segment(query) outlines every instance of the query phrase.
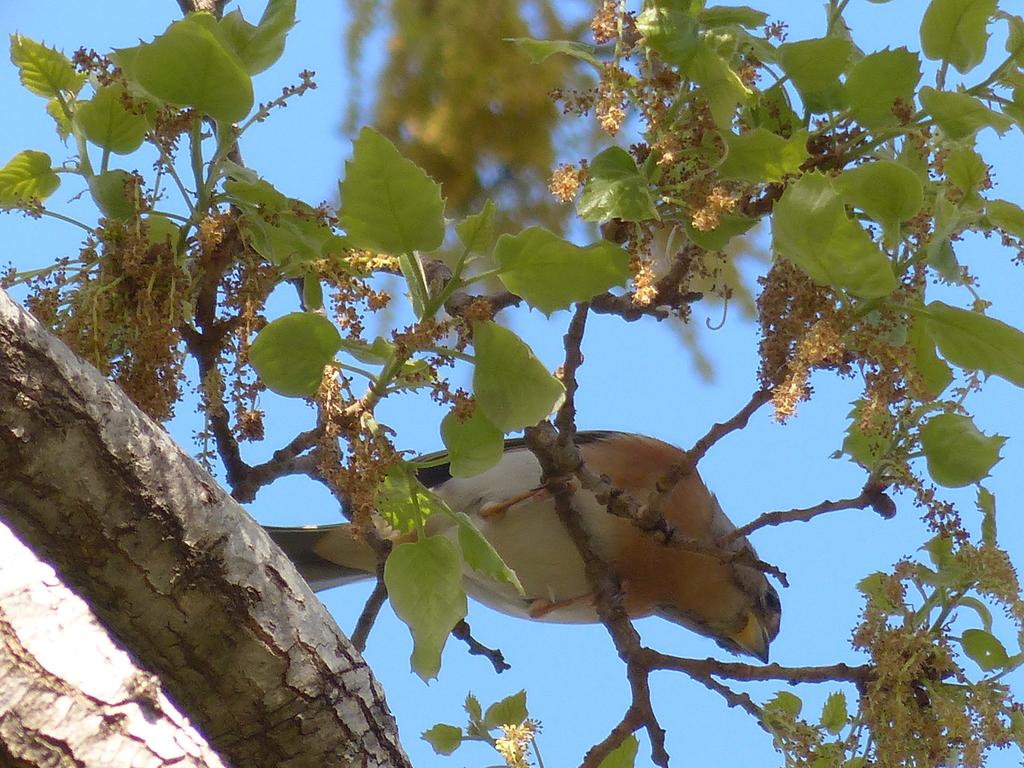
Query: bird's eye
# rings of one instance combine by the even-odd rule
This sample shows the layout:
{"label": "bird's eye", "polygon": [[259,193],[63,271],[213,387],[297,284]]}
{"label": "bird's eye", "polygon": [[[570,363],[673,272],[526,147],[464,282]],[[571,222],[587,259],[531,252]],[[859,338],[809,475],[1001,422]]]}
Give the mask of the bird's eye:
{"label": "bird's eye", "polygon": [[779,598],[774,589],[769,589],[764,596],[764,603],[768,609],[774,612],[781,612],[781,603]]}

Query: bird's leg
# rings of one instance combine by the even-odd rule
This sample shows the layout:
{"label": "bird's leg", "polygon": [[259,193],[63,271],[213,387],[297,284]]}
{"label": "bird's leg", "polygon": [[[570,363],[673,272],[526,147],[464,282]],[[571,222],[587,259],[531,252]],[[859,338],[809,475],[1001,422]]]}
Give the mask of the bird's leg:
{"label": "bird's leg", "polygon": [[544,487],[538,487],[497,502],[489,502],[481,505],[479,514],[481,518],[489,521],[501,519],[508,510],[515,505],[529,500],[542,501],[551,497],[550,492]]}
{"label": "bird's leg", "polygon": [[529,616],[533,619],[540,619],[554,611],[580,604],[593,605],[594,599],[594,594],[589,592],[569,599],[557,601],[553,601],[541,598],[536,599],[531,602],[528,610]]}

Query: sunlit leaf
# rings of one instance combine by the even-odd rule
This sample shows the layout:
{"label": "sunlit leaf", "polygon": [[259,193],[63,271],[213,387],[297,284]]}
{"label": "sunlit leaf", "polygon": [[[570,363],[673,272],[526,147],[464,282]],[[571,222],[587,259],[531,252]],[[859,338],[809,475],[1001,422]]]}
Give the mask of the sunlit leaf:
{"label": "sunlit leaf", "polygon": [[99,88],[91,100],[79,102],[76,111],[76,118],[88,139],[96,145],[118,154],[127,154],[133,152],[142,144],[144,137],[150,126],[144,114],[137,114],[125,107],[126,92],[120,83]]}
{"label": "sunlit leaf", "polygon": [[85,74],[76,72],[70,60],[61,52],[18,34],[10,34],[10,60],[18,68],[20,81],[25,88],[34,94],[47,98],[53,98],[63,93],[77,94],[85,81]]}
{"label": "sunlit leaf", "polygon": [[999,453],[1006,438],[998,435],[989,437],[983,434],[968,416],[951,413],[943,413],[930,418],[920,429],[920,438],[922,449],[926,457],[929,473],[936,483],[949,487],[960,487],[974,483],[986,477],[991,469],[999,460]]}
{"label": "sunlit leaf", "polygon": [[1011,127],[1012,121],[1007,117],[987,107],[979,100],[969,94],[960,92],[939,91],[925,86],[920,90],[919,95],[923,107],[934,119],[936,123],[949,138],[956,140],[964,139],[987,127],[991,127],[999,133],[1003,133]]}
{"label": "sunlit leaf", "polygon": [[462,564],[458,550],[452,542],[443,536],[432,536],[397,545],[388,557],[384,569],[384,579],[392,606],[400,619],[410,628],[415,643],[411,659],[412,668],[424,681],[436,677],[440,669],[442,650],[450,631],[466,614],[468,606],[462,583]]}
{"label": "sunlit leaf", "polygon": [[630,734],[613,750],[604,758],[598,766],[598,768],[634,768],[639,747],[639,743],[635,735]]}
{"label": "sunlit leaf", "polygon": [[911,220],[920,211],[924,200],[922,182],[915,173],[900,163],[889,160],[881,160],[854,167],[843,172],[835,181],[835,186],[847,203],[859,209],[883,227],[886,243],[890,248],[899,240],[901,223]]}
{"label": "sunlit leaf", "polygon": [[988,38],[987,26],[991,17],[996,12],[996,0],[932,0],[922,19],[920,34],[923,54],[930,59],[947,61],[962,73],[968,72],[984,59]]}
{"label": "sunlit leaf", "polygon": [[867,55],[851,67],[845,82],[845,91],[852,113],[857,120],[871,130],[875,130],[896,125],[899,119],[893,110],[898,101],[912,111],[914,91],[921,77],[920,61],[918,55],[903,48],[893,50],[884,50]]}
{"label": "sunlit leaf", "polygon": [[719,167],[719,172],[723,178],[757,182],[762,181],[781,181],[785,175],[796,173],[809,156],[806,146],[808,134],[806,130],[797,130],[788,140],[763,128],[755,129],[738,135],[728,132],[722,134],[726,147],[726,153]]}
{"label": "sunlit leaf", "polygon": [[60,179],[52,169],[52,162],[50,156],[43,152],[32,150],[24,150],[13,157],[0,171],[0,207],[11,207],[45,199],[59,187]]}
{"label": "sunlit leaf", "polygon": [[779,48],[781,65],[798,90],[807,108],[813,112],[824,112],[843,107],[844,99],[839,77],[846,68],[853,50],[852,42],[844,38],[833,36],[782,44]]}
{"label": "sunlit leaf", "polygon": [[613,146],[594,157],[588,167],[587,180],[577,207],[578,214],[583,220],[603,222],[613,218],[636,222],[660,218],[655,206],[654,197],[647,181],[640,173],[632,156],[622,148]]}
{"label": "sunlit leaf", "polygon": [[429,743],[437,755],[450,755],[461,745],[463,737],[461,728],[443,723],[438,723],[421,734],[421,738]]}
{"label": "sunlit leaf", "polygon": [[687,0],[656,0],[646,4],[644,10],[637,16],[636,23],[637,29],[643,37],[645,46],[655,52],[668,64],[683,66],[689,64],[696,52],[698,43],[698,26],[691,9],[692,3]]}
{"label": "sunlit leaf", "polygon": [[824,706],[820,720],[821,725],[831,733],[838,734],[846,724],[848,717],[847,704],[845,694],[841,692],[834,692],[829,695]]}
{"label": "sunlit leaf", "polygon": [[221,31],[251,76],[264,71],[278,60],[283,52],[286,36],[295,24],[296,0],[269,0],[258,25],[252,25],[244,19],[240,9],[236,9],[225,16],[220,22]]}
{"label": "sunlit leaf", "polygon": [[521,37],[519,38],[505,38],[506,42],[514,43],[527,53],[534,64],[540,64],[553,54],[565,54],[590,64],[599,69],[601,65],[594,55],[596,49],[590,45],[574,41],[562,40],[540,40],[529,38]]}
{"label": "sunlit leaf", "polygon": [[513,332],[490,321],[476,321],[473,326],[473,343],[476,351],[473,384],[477,405],[488,419],[499,429],[506,432],[536,425],[554,409],[564,394],[564,387],[534,355],[531,349]]}
{"label": "sunlit leaf", "polygon": [[488,253],[493,245],[494,241],[494,217],[496,209],[493,200],[487,200],[480,212],[466,217],[463,221],[456,224],[455,228],[460,240],[469,252]]}
{"label": "sunlit leaf", "polygon": [[460,419],[453,413],[448,414],[441,423],[441,435],[448,452],[451,473],[453,477],[469,477],[479,474],[498,463],[504,451],[504,436],[502,431],[488,420],[479,408],[475,408],[471,416],[465,419]]}
{"label": "sunlit leaf", "polygon": [[920,311],[943,356],[949,361],[965,369],[980,370],[988,374],[999,376],[1019,386],[1024,386],[1024,335],[1017,329],[996,319],[974,312],[953,307],[938,301],[933,301]]}
{"label": "sunlit leaf", "polygon": [[488,707],[483,719],[485,727],[492,729],[502,725],[520,725],[528,716],[525,690],[522,690],[495,703]]}
{"label": "sunlit leaf", "polygon": [[353,158],[346,162],[346,175],[340,186],[341,201],[339,220],[350,241],[357,247],[394,254],[434,250],[440,246],[444,237],[444,206],[440,186],[413,162],[403,157],[388,139],[369,127],[363,128],[353,145]]}
{"label": "sunlit leaf", "polygon": [[341,347],[340,335],[336,327],[325,317],[317,313],[295,312],[277,319],[262,329],[249,348],[249,360],[265,385],[282,395],[296,397],[313,395],[321,383],[324,366],[332,360]]}

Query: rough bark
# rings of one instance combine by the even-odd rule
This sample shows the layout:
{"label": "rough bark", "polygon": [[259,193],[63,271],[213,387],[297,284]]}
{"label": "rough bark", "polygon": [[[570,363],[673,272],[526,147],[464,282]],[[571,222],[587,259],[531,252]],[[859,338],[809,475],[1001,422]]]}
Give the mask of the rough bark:
{"label": "rough bark", "polygon": [[8,523],[37,554],[55,565],[63,580],[89,603],[100,619],[145,667],[159,675],[170,695],[203,731],[216,751],[238,766],[403,766],[409,763],[399,743],[395,723],[373,674],[290,564],[255,521],[122,392],[81,360],[0,290],[0,500]]}
{"label": "rough bark", "polygon": [[158,768],[171,765],[182,768],[220,768],[225,765],[168,699],[158,678],[139,668],[102,627],[84,601],[61,583],[50,566],[41,562],[8,528],[0,523],[0,736],[11,762],[20,761],[33,765],[129,765],[139,768]]}

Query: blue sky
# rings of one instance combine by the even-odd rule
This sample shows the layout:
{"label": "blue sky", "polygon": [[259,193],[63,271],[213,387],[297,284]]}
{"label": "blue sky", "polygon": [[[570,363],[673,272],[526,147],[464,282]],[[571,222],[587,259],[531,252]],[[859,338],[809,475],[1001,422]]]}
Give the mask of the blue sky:
{"label": "blue sky", "polygon": [[[454,641],[448,645],[440,678],[427,686],[408,671],[409,634],[386,608],[371,635],[366,657],[385,687],[408,750],[416,765],[480,766],[496,763],[496,756],[483,748],[465,747],[450,759],[436,757],[417,735],[435,722],[463,723],[461,702],[469,690],[486,703],[526,687],[532,715],[542,721],[541,748],[547,766],[571,766],[622,717],[629,694],[623,671],[604,628],[532,624],[472,604],[468,618],[481,642],[501,648],[514,668],[500,676]],[[591,316],[577,402],[580,428],[619,429],[649,434],[685,447],[746,402],[755,387],[757,330],[733,311],[721,331],[707,330],[704,318],[720,319],[718,308],[698,306],[693,315],[698,335],[717,372],[713,382],[702,381],[671,327],[648,320],[630,326],[615,318]],[[782,631],[773,648],[773,660],[791,666],[863,661],[848,645],[861,603],[854,584],[870,571],[885,570],[928,538],[909,499],[901,498],[897,519],[884,521],[869,511],[842,511],[811,522],[758,531],[753,539],[762,557],[786,570],[792,587],[780,591],[784,608]],[[717,444],[700,467],[705,480],[737,525],[770,510],[798,507],[859,493],[864,473],[848,461],[828,458],[841,444],[849,403],[859,395],[859,382],[818,375],[813,379],[816,395],[786,427],[775,424],[766,408],[753,418],[749,427]],[[315,69],[319,87],[250,132],[243,145],[244,160],[285,193],[311,201],[332,200],[351,139],[338,131],[348,93],[375,86],[347,82],[341,49],[345,4],[299,1],[299,19],[282,62],[256,79],[257,99],[272,98],[303,69]],[[680,675],[663,673],[653,679],[655,704],[677,764],[774,764],[770,739],[743,713],[728,709],[719,697]],[[82,45],[103,51],[151,38],[178,14],[176,3],[108,0],[97,15],[94,5],[58,0],[0,4],[0,26],[70,51]],[[1024,564],[1021,469],[1024,465],[1024,392],[996,378],[967,402],[982,430],[1009,435],[1000,464],[985,485],[997,495],[1000,541]],[[25,148],[45,150],[58,160],[70,155],[55,136],[41,100],[21,89],[13,66],[0,66],[0,96],[8,118],[0,135],[0,163]],[[958,250],[981,277],[980,294],[994,302],[990,315],[1024,326],[1023,274],[996,243],[969,236]],[[852,0],[847,16],[856,42],[866,50],[905,45],[917,51],[917,27],[925,2],[872,3]],[[76,251],[80,234],[70,226],[7,215],[0,219],[6,260],[24,270]],[[250,509],[263,523],[292,524],[338,520],[333,502],[315,483],[288,479],[262,492]],[[428,451],[440,448],[437,426],[442,411],[416,397],[384,405],[380,417],[399,431],[403,450]],[[998,141],[990,130],[982,136],[981,149],[996,171],[995,195],[1024,205],[1024,180],[1018,172],[1024,139],[1016,129]],[[552,368],[562,362],[561,338],[569,314],[557,312],[549,321],[537,313],[518,313],[511,324]],[[712,642],[655,618],[637,623],[646,643],[667,652],[699,657],[723,654]],[[790,40],[820,36],[825,28],[822,4],[805,0],[754,4],[790,24]],[[249,454],[254,461],[310,419],[299,404],[267,395],[269,446]],[[351,630],[369,587],[355,586],[330,592],[323,598],[343,629]],[[186,403],[168,427],[187,451],[199,423]],[[51,202],[88,220],[90,204],[69,187],[60,189]],[[816,714],[831,686],[799,688],[807,712]],[[978,529],[972,490],[954,494],[969,528]],[[749,685],[757,700],[768,699],[782,684]],[[1018,755],[993,754],[992,766],[1019,765]],[[965,292],[948,291],[942,298],[963,307],[970,302]],[[247,18],[258,18],[262,2],[242,2]],[[991,48],[1001,57],[1003,28],[997,24]],[[278,294],[273,306],[290,312],[291,296]],[[1019,671],[1007,680],[1022,692],[1024,675]],[[638,765],[648,765],[643,745]]]}

